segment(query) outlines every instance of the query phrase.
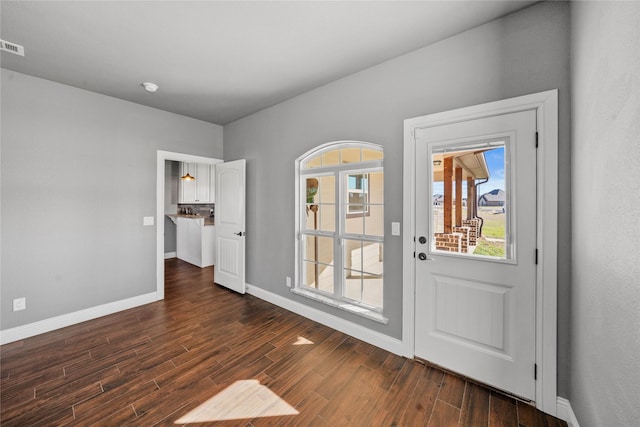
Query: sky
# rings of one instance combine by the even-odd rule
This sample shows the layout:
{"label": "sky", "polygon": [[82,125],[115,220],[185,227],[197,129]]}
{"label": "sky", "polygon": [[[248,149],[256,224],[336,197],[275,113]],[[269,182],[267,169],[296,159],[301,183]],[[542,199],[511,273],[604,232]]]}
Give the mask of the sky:
{"label": "sky", "polygon": [[[482,195],[495,189],[500,189],[505,190],[504,150],[504,147],[499,147],[485,152],[485,157],[489,171],[490,177],[488,182],[479,186],[478,187],[478,196]],[[433,194],[444,194],[443,184],[442,182],[433,182]],[[466,194],[466,185],[463,185],[463,195]]]}

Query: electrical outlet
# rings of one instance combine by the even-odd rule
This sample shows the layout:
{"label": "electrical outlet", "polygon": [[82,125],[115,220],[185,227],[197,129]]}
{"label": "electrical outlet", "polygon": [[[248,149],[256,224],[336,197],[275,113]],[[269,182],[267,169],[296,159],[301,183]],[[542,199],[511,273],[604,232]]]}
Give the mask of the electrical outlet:
{"label": "electrical outlet", "polygon": [[286,286],[290,288],[291,288],[291,277],[287,276],[286,279]]}
{"label": "electrical outlet", "polygon": [[13,310],[14,312],[17,311],[25,310],[26,308],[26,298],[24,297],[20,298],[18,298],[13,300]]}
{"label": "electrical outlet", "polygon": [[154,218],[153,216],[149,216],[147,217],[143,217],[143,226],[153,226],[154,224]]}

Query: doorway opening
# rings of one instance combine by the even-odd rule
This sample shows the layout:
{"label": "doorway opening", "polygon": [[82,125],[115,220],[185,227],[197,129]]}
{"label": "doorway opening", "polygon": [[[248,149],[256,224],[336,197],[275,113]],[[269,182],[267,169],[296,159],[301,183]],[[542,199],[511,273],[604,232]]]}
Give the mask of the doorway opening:
{"label": "doorway opening", "polygon": [[214,158],[157,150],[157,156],[156,207],[156,300],[160,300],[164,299],[164,281],[165,237],[165,209],[167,161],[203,164],[207,164],[211,165],[223,162],[223,160]]}

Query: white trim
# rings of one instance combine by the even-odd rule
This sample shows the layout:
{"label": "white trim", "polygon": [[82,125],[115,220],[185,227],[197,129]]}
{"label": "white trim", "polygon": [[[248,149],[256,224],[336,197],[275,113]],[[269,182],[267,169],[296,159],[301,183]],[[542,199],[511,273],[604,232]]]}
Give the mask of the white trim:
{"label": "white trim", "polygon": [[323,295],[319,293],[304,289],[298,288],[292,288],[291,292],[322,303],[348,312],[383,324],[388,324],[388,319],[380,313],[362,306],[349,303],[345,301],[338,300],[332,297]]}
{"label": "white trim", "polygon": [[398,355],[403,355],[404,346],[400,340],[391,337],[325,312],[308,306],[249,284],[245,287],[247,293],[268,302],[324,325],[331,328]]}
{"label": "white trim", "polygon": [[213,164],[222,163],[224,160],[193,155],[157,150],[157,157],[156,202],[156,218],[158,218],[156,229],[156,300],[164,300],[164,221],[159,220],[165,216],[165,160],[184,162]]}
{"label": "white trim", "polygon": [[557,397],[557,417],[562,420],[568,423],[568,427],[579,427],[579,423],[575,414],[568,399],[561,397]]}
{"label": "white trim", "polygon": [[157,301],[156,300],[156,292],[145,294],[93,307],[43,320],[1,331],[0,341],[0,345],[2,345],[34,336],[104,316]]}
{"label": "white trim", "polygon": [[175,258],[177,257],[177,253],[175,251],[173,252],[165,252],[164,255],[164,259],[168,259]]}
{"label": "white trim", "polygon": [[536,362],[538,366],[538,380],[536,384],[536,408],[555,416],[557,412],[557,223],[558,167],[558,90],[552,90],[533,94],[404,120],[403,220],[405,224],[403,236],[403,354],[408,357],[414,357],[415,310],[414,306],[415,284],[415,260],[413,256],[415,228],[415,131],[418,129],[528,110],[536,110],[539,139],[537,175],[537,243],[540,255],[537,267],[536,316]]}

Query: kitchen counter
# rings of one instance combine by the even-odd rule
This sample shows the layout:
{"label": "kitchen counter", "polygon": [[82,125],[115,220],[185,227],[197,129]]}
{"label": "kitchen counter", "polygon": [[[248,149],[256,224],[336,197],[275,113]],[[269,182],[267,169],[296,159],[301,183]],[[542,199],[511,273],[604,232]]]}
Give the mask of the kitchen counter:
{"label": "kitchen counter", "polygon": [[216,258],[216,229],[211,218],[205,215],[181,214],[166,215],[176,222],[176,256],[180,259],[202,268],[214,265]]}
{"label": "kitchen counter", "polygon": [[166,214],[166,216],[170,218],[175,224],[176,222],[176,218],[180,217],[185,218],[189,218],[194,219],[203,218],[204,220],[204,226],[214,226],[215,224],[214,218],[207,216],[196,214]]}

